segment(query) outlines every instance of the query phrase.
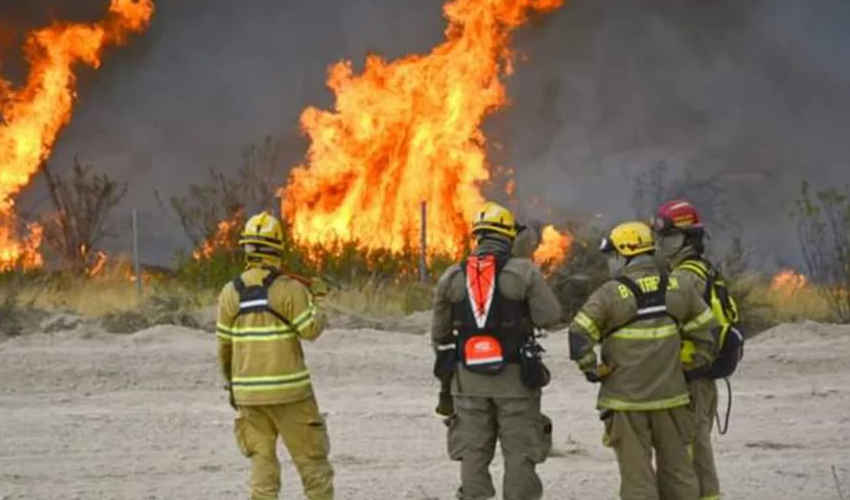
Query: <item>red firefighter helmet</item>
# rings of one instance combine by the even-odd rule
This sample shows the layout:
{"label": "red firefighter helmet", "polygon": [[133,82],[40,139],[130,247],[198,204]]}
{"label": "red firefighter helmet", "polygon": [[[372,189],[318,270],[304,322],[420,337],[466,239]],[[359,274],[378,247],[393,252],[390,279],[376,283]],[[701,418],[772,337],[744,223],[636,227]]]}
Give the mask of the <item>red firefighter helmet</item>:
{"label": "red firefighter helmet", "polygon": [[652,220],[652,226],[655,231],[660,234],[670,233],[674,231],[691,232],[702,230],[704,227],[699,214],[695,207],[687,201],[681,200],[673,200],[660,206],[655,216]]}

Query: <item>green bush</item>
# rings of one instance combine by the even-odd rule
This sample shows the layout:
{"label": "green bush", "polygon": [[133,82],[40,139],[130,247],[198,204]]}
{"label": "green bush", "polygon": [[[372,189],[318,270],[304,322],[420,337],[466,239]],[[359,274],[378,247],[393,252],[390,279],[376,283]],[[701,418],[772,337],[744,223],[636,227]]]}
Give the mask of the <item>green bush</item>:
{"label": "green bush", "polygon": [[243,267],[243,260],[239,253],[229,249],[222,249],[215,252],[208,258],[196,259],[190,254],[180,253],[177,257],[177,267],[175,278],[179,284],[189,289],[200,290],[217,289],[221,287],[240,273]]}

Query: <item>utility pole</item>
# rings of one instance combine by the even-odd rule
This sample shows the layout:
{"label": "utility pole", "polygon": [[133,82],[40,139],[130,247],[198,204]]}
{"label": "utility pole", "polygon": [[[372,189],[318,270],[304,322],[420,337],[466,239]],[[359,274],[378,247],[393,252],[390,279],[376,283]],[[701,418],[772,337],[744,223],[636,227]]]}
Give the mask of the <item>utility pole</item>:
{"label": "utility pole", "polygon": [[428,281],[427,258],[427,202],[423,201],[421,204],[421,250],[419,267],[420,275],[420,281],[424,283]]}
{"label": "utility pole", "polygon": [[142,299],[142,279],[140,265],[140,261],[138,243],[138,217],[137,210],[133,208],[132,213],[133,248],[134,269],[136,279],[137,293],[140,302]]}

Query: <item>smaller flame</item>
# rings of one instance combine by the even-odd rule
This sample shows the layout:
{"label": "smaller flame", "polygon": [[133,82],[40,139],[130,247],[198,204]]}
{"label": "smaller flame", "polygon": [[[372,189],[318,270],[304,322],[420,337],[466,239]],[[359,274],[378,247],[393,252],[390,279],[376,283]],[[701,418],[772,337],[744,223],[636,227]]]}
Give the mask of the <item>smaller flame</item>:
{"label": "smaller flame", "polygon": [[809,281],[806,276],[792,269],[786,269],[776,274],[773,278],[770,286],[770,290],[790,297],[803,289],[808,285]]}
{"label": "smaller flame", "polygon": [[545,267],[554,267],[564,262],[568,254],[572,241],[572,237],[566,232],[562,233],[557,230],[552,225],[548,225],[543,228],[541,236],[541,241],[538,247],[533,254],[533,261],[539,265]]}
{"label": "smaller flame", "polygon": [[235,248],[235,243],[234,232],[241,226],[242,218],[242,212],[238,211],[232,218],[220,221],[218,224],[216,233],[201,244],[197,249],[193,251],[193,258],[197,261],[210,259],[216,252],[222,249],[231,249]]}
{"label": "smaller flame", "polygon": [[94,258],[94,262],[89,267],[86,272],[88,277],[94,277],[99,275],[104,269],[109,259],[107,254],[102,251],[97,251]]}

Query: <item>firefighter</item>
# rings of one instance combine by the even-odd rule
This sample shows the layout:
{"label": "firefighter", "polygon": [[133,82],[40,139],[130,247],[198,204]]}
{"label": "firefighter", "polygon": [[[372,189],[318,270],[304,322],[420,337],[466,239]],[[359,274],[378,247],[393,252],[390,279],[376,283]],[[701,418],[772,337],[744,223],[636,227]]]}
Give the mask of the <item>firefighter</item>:
{"label": "firefighter", "polygon": [[279,220],[265,211],[248,219],[239,241],[246,255],[246,270],[232,282],[224,286],[219,298],[217,331],[220,367],[231,392],[231,403],[238,412],[234,427],[235,437],[241,452],[251,460],[252,467],[250,483],[252,500],[276,499],[280,490],[280,464],[276,455],[277,440],[280,435],[300,476],[306,497],[311,500],[328,500],[333,498],[333,470],[328,460],[329,440],[325,422],[319,411],[301,346],[301,340],[315,340],[324,329],[325,317],[318,312],[311,291],[300,282],[280,273],[283,231]]}
{"label": "firefighter", "polygon": [[496,494],[488,468],[494,456],[496,441],[500,442],[504,460],[503,498],[507,500],[529,500],[542,498],[542,484],[535,470],[536,465],[545,460],[551,447],[552,422],[541,411],[541,387],[548,382],[548,372],[539,357],[540,349],[534,338],[534,327],[550,327],[561,320],[561,307],[538,269],[529,259],[511,257],[512,245],[518,230],[513,214],[503,206],[490,202],[474,218],[472,233],[476,240],[475,250],[463,261],[450,267],[440,279],[435,292],[432,339],[437,355],[434,373],[444,381],[450,381],[454,413],[446,422],[448,426],[448,452],[451,459],[460,462],[461,485],[456,498],[467,500],[492,498]]}
{"label": "firefighter", "polygon": [[[602,242],[601,250],[607,256],[612,279],[596,290],[578,312],[569,328],[570,355],[591,383],[601,382],[597,403],[605,429],[603,442],[615,450],[621,476],[620,497],[625,500],[693,500],[698,498],[698,483],[689,454],[694,432],[694,414],[689,405],[690,398],[680,357],[682,336],[691,341],[694,348],[694,370],[710,363],[715,340],[708,332],[715,320],[702,296],[691,289],[680,287],[680,276],[667,274],[658,268],[654,256],[655,251],[652,230],[643,222],[628,222],[616,226]],[[601,343],[601,363],[593,347]]]}
{"label": "firefighter", "polygon": [[[740,335],[733,326],[737,321],[737,306],[727,292],[724,299],[711,294],[707,283],[712,282],[711,289],[721,285],[725,291],[725,284],[716,272],[714,266],[703,257],[705,233],[699,213],[691,203],[681,200],[674,200],[660,206],[653,220],[653,228],[656,233],[658,250],[671,269],[679,275],[680,285],[702,295],[712,305],[716,319],[720,322],[722,339],[726,339],[728,335]],[[717,388],[712,374],[705,370],[692,372],[688,385],[693,408],[696,414],[697,427],[693,453],[695,471],[700,482],[700,500],[715,500],[720,498],[720,491],[711,442],[711,435],[718,402]],[[684,343],[682,354],[682,362],[689,363],[690,344]],[[718,352],[725,341],[718,340]]]}

